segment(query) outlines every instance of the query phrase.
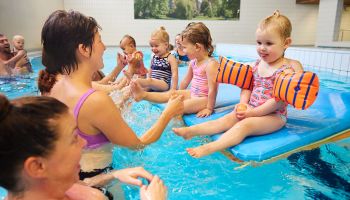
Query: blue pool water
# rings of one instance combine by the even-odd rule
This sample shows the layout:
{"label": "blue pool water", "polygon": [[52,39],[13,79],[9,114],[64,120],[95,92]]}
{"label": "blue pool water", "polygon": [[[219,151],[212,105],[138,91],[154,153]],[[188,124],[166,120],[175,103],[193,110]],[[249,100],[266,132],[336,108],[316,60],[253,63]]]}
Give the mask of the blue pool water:
{"label": "blue pool water", "polygon": [[[186,141],[172,133],[171,128],[183,126],[183,122],[175,118],[169,125],[158,142],[149,146],[142,151],[135,152],[124,148],[115,147],[113,157],[113,167],[122,168],[134,166],[142,166],[153,173],[159,175],[168,187],[169,199],[199,199],[203,200],[220,199],[350,199],[350,139],[343,140],[338,142],[325,145],[311,151],[296,153],[284,159],[257,167],[249,166],[239,170],[235,170],[239,165],[230,161],[219,152],[201,159],[195,159],[186,154],[185,148],[197,146],[206,141],[207,138],[196,138]],[[151,126],[161,113],[160,109],[145,101],[133,105],[130,113],[124,113],[124,118],[137,134],[140,135]],[[15,80],[3,80],[0,84],[0,91],[12,98],[20,96],[37,94],[35,83],[37,73],[33,75]],[[350,82],[349,78],[329,73],[317,72],[320,79],[321,87],[326,87],[341,91],[350,92]],[[115,59],[116,49],[107,49],[104,57],[105,65],[104,72],[109,72],[116,63]],[[127,199],[139,199],[138,188],[124,185],[123,188]],[[35,58],[31,60],[34,66],[35,72],[42,68],[40,58]],[[4,197],[5,191],[0,188],[0,200]],[[145,58],[149,57],[150,52],[146,49]],[[144,63],[149,66],[149,58]]]}

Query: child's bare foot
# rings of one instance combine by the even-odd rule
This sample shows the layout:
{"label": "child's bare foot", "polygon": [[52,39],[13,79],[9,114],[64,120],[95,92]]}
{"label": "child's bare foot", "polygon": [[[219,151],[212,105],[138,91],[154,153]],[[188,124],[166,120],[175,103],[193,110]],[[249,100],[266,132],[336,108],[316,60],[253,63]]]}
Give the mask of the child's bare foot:
{"label": "child's bare foot", "polygon": [[177,135],[182,137],[186,140],[188,140],[192,138],[194,136],[188,131],[188,127],[182,127],[180,128],[173,128],[172,131]]}
{"label": "child's bare foot", "polygon": [[200,158],[202,157],[210,154],[214,152],[210,152],[206,145],[203,145],[198,147],[192,148],[188,148],[185,150],[189,153],[188,154],[195,158]]}
{"label": "child's bare foot", "polygon": [[138,83],[134,81],[132,81],[130,85],[131,86],[131,90],[133,97],[134,98],[136,102],[140,101],[146,96],[146,92],[143,89],[139,84],[140,83]]}

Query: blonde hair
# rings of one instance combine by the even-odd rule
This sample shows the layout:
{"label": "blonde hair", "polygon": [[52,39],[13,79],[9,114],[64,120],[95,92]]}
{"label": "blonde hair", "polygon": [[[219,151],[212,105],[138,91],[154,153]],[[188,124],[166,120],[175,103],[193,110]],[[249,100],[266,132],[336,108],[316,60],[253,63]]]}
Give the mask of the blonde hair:
{"label": "blonde hair", "polygon": [[15,35],[14,37],[13,35],[13,40],[19,40],[17,39],[24,40],[24,37],[21,35]]}
{"label": "blonde hair", "polygon": [[154,31],[152,32],[151,36],[152,38],[156,38],[162,42],[168,43],[169,45],[169,34],[166,32],[165,27],[162,26],[160,27]]}
{"label": "blonde hair", "polygon": [[291,36],[292,28],[292,26],[290,20],[285,16],[280,14],[279,10],[276,10],[272,15],[267,17],[260,22],[258,26],[261,30],[268,29],[273,29],[278,32],[283,39],[285,39]]}
{"label": "blonde hair", "polygon": [[204,45],[208,52],[208,55],[211,56],[214,50],[214,48],[212,45],[212,40],[211,36],[210,31],[205,25],[205,24],[201,22],[197,22],[195,23],[191,23],[191,25],[187,26],[187,27],[182,33],[182,39],[186,38],[187,40],[193,44],[199,43],[200,44]]}

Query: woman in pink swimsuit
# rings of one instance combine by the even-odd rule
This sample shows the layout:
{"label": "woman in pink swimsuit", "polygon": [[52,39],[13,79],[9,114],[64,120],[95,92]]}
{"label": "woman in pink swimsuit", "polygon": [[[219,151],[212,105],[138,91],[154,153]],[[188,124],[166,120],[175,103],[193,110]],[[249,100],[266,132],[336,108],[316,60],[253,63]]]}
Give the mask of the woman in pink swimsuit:
{"label": "woman in pink swimsuit", "polygon": [[[51,14],[43,26],[42,33],[43,54],[42,59],[46,71],[52,74],[60,74],[60,78],[52,88],[49,95],[57,99],[66,104],[74,115],[76,120],[78,134],[87,140],[87,145],[83,152],[80,164],[82,172],[81,175],[85,178],[91,175],[102,172],[107,171],[111,163],[112,155],[112,148],[114,144],[135,149],[140,149],[147,145],[157,141],[168,123],[174,116],[182,113],[183,107],[183,97],[179,96],[173,97],[155,124],[139,138],[123,119],[119,110],[111,99],[106,93],[92,89],[91,80],[93,73],[103,67],[103,54],[106,48],[101,38],[98,25],[94,18],[85,16],[77,11],[67,11],[58,10]],[[118,66],[122,65],[120,60],[118,60]]]}

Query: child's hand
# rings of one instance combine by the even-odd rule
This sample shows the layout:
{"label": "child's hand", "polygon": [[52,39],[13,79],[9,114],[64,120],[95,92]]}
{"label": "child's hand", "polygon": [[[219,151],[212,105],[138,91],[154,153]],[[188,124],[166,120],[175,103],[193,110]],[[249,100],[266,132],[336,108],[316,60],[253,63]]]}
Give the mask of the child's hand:
{"label": "child's hand", "polygon": [[122,66],[123,68],[127,65],[127,61],[125,56],[119,53],[117,55],[117,66]]}
{"label": "child's hand", "polygon": [[249,105],[241,103],[236,105],[235,104],[235,109],[233,110],[237,113],[236,114],[237,119],[241,120],[245,118],[252,117],[252,109]]}
{"label": "child's hand", "polygon": [[203,117],[207,117],[211,115],[213,111],[213,110],[206,108],[204,109],[199,112],[198,112],[196,116],[202,118]]}

